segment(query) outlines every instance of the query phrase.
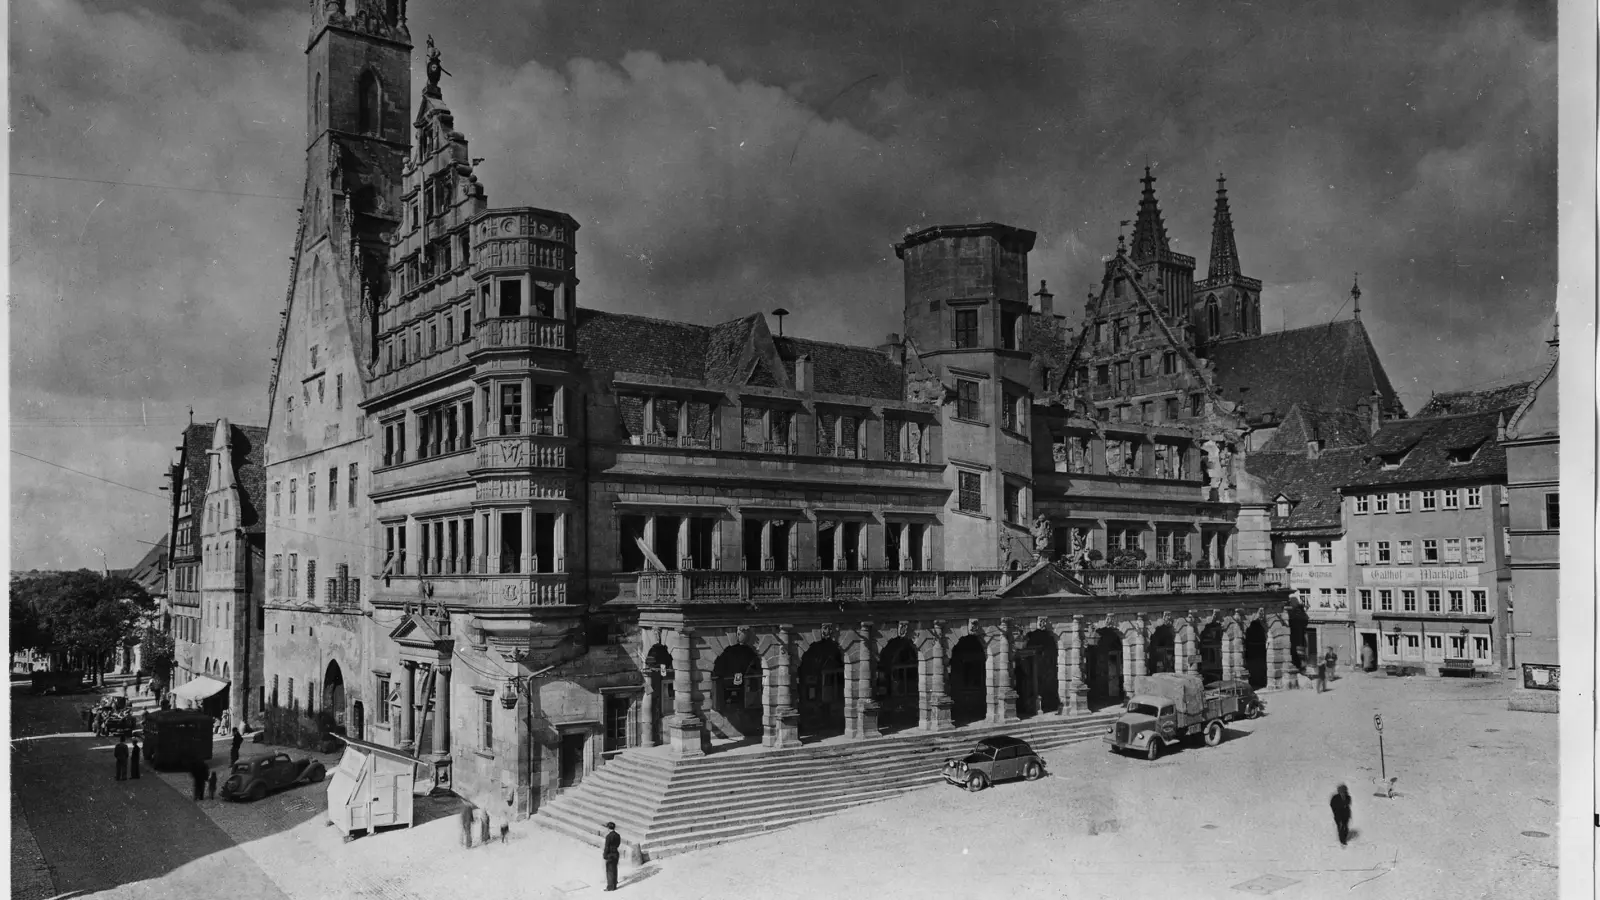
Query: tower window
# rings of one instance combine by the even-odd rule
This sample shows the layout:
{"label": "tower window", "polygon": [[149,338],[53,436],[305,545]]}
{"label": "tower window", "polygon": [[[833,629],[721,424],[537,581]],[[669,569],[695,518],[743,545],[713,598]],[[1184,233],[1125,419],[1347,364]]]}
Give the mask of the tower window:
{"label": "tower window", "polygon": [[1205,306],[1206,312],[1206,337],[1211,338],[1220,334],[1220,314],[1219,305],[1214,295],[1208,295]]}
{"label": "tower window", "polygon": [[978,345],[978,314],[976,310],[955,310],[954,316],[953,344],[958,349],[973,348]]}
{"label": "tower window", "polygon": [[358,130],[365,134],[377,134],[381,129],[381,87],[376,75],[370,70],[363,72],[359,82],[358,105]]}

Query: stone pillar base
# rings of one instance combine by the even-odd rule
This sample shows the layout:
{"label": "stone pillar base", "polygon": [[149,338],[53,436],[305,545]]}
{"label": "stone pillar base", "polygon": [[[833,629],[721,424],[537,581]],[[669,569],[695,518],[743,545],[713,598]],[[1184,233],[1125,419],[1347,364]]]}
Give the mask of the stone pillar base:
{"label": "stone pillar base", "polygon": [[675,715],[667,718],[665,723],[670,751],[675,756],[689,757],[704,755],[706,748],[706,733],[701,718],[694,715]]}
{"label": "stone pillar base", "polygon": [[1089,712],[1089,705],[1087,700],[1088,692],[1087,686],[1082,684],[1071,687],[1066,691],[1063,702],[1063,709],[1065,715],[1081,715]]}
{"label": "stone pillar base", "polygon": [[1017,709],[1018,694],[1014,689],[1008,688],[1002,694],[997,704],[994,721],[999,724],[1011,723],[1019,720]]}
{"label": "stone pillar base", "polygon": [[860,703],[854,714],[846,723],[846,736],[852,739],[862,739],[880,736],[879,722],[880,706],[876,701],[870,700]]}
{"label": "stone pillar base", "polygon": [[931,704],[923,726],[924,730],[938,732],[947,731],[953,729],[953,701],[948,697],[943,697],[936,700]]}
{"label": "stone pillar base", "polygon": [[791,707],[779,707],[773,717],[768,732],[764,734],[763,745],[775,749],[787,749],[801,746],[799,735],[800,716],[796,710]]}

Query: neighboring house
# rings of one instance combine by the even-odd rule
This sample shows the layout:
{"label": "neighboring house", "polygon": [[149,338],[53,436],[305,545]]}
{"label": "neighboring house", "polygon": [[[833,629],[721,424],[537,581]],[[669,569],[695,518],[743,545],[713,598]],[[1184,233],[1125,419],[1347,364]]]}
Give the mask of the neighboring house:
{"label": "neighboring house", "polygon": [[1559,665],[1558,640],[1560,557],[1560,440],[1558,372],[1559,347],[1556,326],[1552,321],[1547,364],[1507,423],[1505,448],[1510,509],[1509,534],[1510,567],[1512,579],[1508,619],[1512,644],[1510,664]]}
{"label": "neighboring house", "polygon": [[1507,565],[1508,504],[1504,429],[1507,420],[1526,396],[1526,383],[1493,390],[1436,395],[1412,420],[1385,423],[1365,446],[1363,464],[1343,485],[1346,536],[1352,552],[1348,573],[1355,600],[1356,632],[1362,646],[1371,647],[1382,665],[1402,665],[1434,672],[1449,661],[1467,661],[1479,669],[1493,669],[1509,664],[1511,643],[1508,635],[1510,570]]}
{"label": "neighboring house", "polygon": [[[166,601],[168,561],[167,536],[163,534],[158,542],[145,542],[153,545],[137,564],[126,572],[126,576],[140,585],[155,604],[144,624],[163,628],[167,605]],[[125,648],[121,662],[121,670],[129,672],[139,672],[143,666],[140,644],[135,643]]]}
{"label": "neighboring house", "polygon": [[176,462],[169,469],[168,478],[172,497],[169,564],[166,607],[167,623],[174,640],[174,668],[171,687],[175,689],[203,673],[203,666],[196,661],[201,638],[202,546],[198,539],[196,508],[202,508],[209,474],[207,451],[211,445],[213,425],[190,425],[185,429]]}

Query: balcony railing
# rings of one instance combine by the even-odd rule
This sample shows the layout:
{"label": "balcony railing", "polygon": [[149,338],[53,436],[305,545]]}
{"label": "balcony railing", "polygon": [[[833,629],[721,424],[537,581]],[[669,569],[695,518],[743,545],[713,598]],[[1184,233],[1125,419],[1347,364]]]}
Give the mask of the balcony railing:
{"label": "balcony railing", "polygon": [[814,601],[825,602],[840,596],[855,599],[923,597],[989,597],[1005,585],[1008,573],[996,570],[935,572],[883,570],[859,571],[818,570],[776,572],[696,570],[683,572],[645,572],[638,574],[638,596],[641,603]]}
{"label": "balcony railing", "polygon": [[1288,590],[1288,569],[1230,568],[1211,569],[1086,569],[1071,573],[1086,587],[1098,594],[1115,594],[1204,593],[1211,592]]}
{"label": "balcony railing", "polygon": [[[548,573],[501,575],[452,574],[424,574],[420,579],[427,583],[431,598],[447,603],[465,602],[477,606],[510,607],[563,605],[568,602],[568,573]],[[388,593],[415,595],[414,588],[402,586],[407,582],[397,581],[388,589]],[[440,560],[440,565],[446,567],[450,560]]]}
{"label": "balcony railing", "polygon": [[563,320],[532,317],[506,317],[489,319],[481,325],[480,345],[488,347],[513,347],[563,350],[568,348],[568,326]]}

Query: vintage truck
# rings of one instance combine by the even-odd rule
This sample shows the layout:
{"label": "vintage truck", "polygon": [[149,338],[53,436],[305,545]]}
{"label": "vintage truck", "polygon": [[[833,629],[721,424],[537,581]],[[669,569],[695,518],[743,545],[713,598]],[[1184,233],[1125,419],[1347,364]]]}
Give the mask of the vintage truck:
{"label": "vintage truck", "polygon": [[1166,747],[1184,739],[1202,735],[1206,746],[1216,746],[1223,741],[1226,723],[1250,713],[1242,708],[1239,692],[1206,687],[1199,673],[1162,673],[1135,677],[1133,695],[1127,700],[1124,713],[1108,730],[1104,738],[1114,752],[1132,751],[1143,754],[1147,760],[1156,760]]}

